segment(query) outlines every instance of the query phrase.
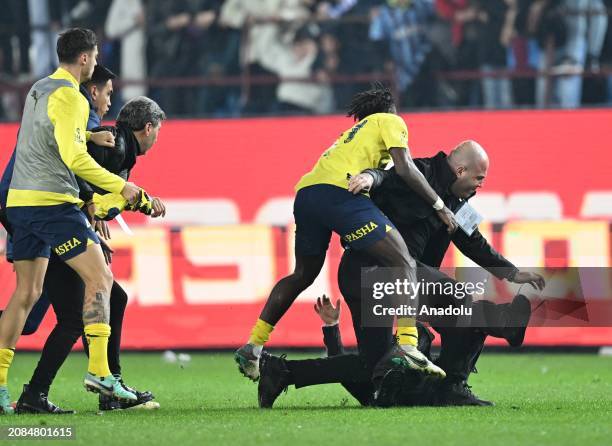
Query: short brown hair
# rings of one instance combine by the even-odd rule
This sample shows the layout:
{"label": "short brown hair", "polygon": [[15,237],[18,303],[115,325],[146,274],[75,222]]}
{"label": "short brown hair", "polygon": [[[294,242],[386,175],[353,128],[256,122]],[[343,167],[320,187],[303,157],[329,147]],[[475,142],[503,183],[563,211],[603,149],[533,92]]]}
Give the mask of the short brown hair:
{"label": "short brown hair", "polygon": [[97,38],[95,34],[92,30],[83,28],[71,28],[61,33],[57,42],[56,50],[58,57],[60,63],[66,63],[68,64],[75,63],[79,55],[83,53],[92,51],[97,46]]}

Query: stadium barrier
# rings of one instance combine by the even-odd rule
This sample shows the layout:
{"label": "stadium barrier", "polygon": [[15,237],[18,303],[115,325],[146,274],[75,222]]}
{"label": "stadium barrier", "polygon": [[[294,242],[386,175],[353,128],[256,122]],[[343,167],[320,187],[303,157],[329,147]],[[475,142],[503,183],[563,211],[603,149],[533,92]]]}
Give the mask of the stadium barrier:
{"label": "stadium barrier", "polygon": [[[135,234],[129,236],[112,223],[113,271],[130,296],[123,336],[124,347],[136,349],[197,348],[231,347],[243,342],[274,282],[292,269],[293,230],[292,211],[293,186],[350,121],[342,116],[316,117],[165,122],[156,147],[138,162],[132,180],[168,202],[168,218],[164,221],[148,220],[138,213],[124,216]],[[612,192],[609,181],[611,136],[607,130],[612,114],[609,110],[583,110],[579,111],[516,111],[413,114],[404,116],[409,127],[411,152],[414,157],[434,155],[438,150],[448,151],[463,139],[476,139],[487,149],[492,163],[487,180],[473,203],[486,219],[480,228],[495,248],[521,267],[609,267],[612,260],[610,221],[612,217]],[[314,285],[304,293],[274,331],[271,345],[300,346],[320,346],[319,320],[312,309],[312,300],[323,292],[339,297],[335,276],[342,249],[335,237],[324,269]],[[532,345],[600,345],[612,342],[612,328],[531,327],[525,341]],[[0,164],[5,165],[15,140],[17,125],[0,125]],[[51,312],[37,333],[20,339],[19,348],[39,349],[55,320]],[[11,267],[3,259],[0,263],[0,306],[4,306],[15,284]],[[452,247],[444,261],[444,266],[470,266],[470,262]],[[347,310],[342,325],[344,340],[354,342]]]}

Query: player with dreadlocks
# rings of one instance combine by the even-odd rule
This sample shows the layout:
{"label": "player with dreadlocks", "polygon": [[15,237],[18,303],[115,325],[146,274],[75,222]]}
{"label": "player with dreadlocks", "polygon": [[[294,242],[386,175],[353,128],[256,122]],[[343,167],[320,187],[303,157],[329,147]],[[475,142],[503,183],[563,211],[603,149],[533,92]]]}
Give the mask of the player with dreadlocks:
{"label": "player with dreadlocks", "polygon": [[[401,268],[404,278],[416,282],[416,264],[402,238],[389,220],[373,203],[367,194],[358,192],[363,186],[351,178],[367,168],[382,168],[392,160],[399,175],[406,183],[437,211],[438,216],[453,232],[456,228],[454,216],[415,166],[408,151],[408,130],[404,121],[397,113],[391,92],[381,84],[375,84],[371,89],[357,94],[350,103],[347,116],[352,117],[356,123],[342,134],[322,155],[311,171],[302,177],[295,187],[294,213],[296,226],[295,251],[295,271],[275,285],[251,333],[248,343],[236,351],[235,358],[241,372],[255,381],[259,376],[259,356],[274,327],[301,292],[313,283],[323,266],[332,231],[338,233],[346,247],[366,252],[387,267]],[[425,373],[444,377],[444,371],[432,363],[416,349],[418,337],[413,319],[398,320],[400,342],[407,355],[411,367]]]}

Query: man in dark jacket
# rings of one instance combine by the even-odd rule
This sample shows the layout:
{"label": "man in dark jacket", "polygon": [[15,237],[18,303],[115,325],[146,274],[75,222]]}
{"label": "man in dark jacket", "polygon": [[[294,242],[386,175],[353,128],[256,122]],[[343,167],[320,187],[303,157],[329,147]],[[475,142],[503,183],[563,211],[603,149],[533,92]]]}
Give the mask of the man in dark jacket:
{"label": "man in dark jacket", "polygon": [[87,129],[92,129],[101,126],[102,119],[109,111],[111,104],[111,97],[113,93],[113,80],[117,77],[112,71],[102,65],[98,64],[94,69],[91,79],[85,82],[80,85],[80,92],[89,101],[90,107]]}
{"label": "man in dark jacket", "polygon": [[[422,200],[401,184],[395,171],[367,170],[351,179],[350,189],[357,194],[372,187],[371,196],[375,203],[398,228],[418,266],[417,277],[427,282],[455,282],[437,269],[451,241],[468,257],[500,279],[505,279],[517,283],[529,283],[541,289],[544,285],[544,279],[536,274],[519,270],[490,246],[477,229],[469,236],[460,231],[450,234],[435,219],[435,215]],[[374,392],[372,375],[379,362],[390,351],[396,356],[392,326],[378,327],[362,326],[361,288],[362,268],[376,268],[375,260],[349,249],[345,251],[339,269],[339,287],[351,311],[359,351],[359,355],[341,355],[317,360],[285,361],[266,354],[260,365],[259,399],[270,405],[287,385],[294,384],[298,387],[325,383],[340,382],[363,404],[372,404]],[[473,306],[473,319],[486,322],[487,328],[456,327],[447,320],[442,324],[436,324],[436,320],[429,320],[442,337],[442,351],[437,362],[448,374],[439,386],[430,403],[444,405],[490,405],[472,394],[467,385],[467,379],[480,353],[487,335],[504,338],[513,346],[521,344],[530,313],[529,302],[522,296],[516,298],[511,304],[499,305],[486,301],[470,302],[470,298],[456,300],[453,296],[423,294],[423,304],[431,306]],[[487,173],[489,163],[485,151],[474,141],[466,141],[455,148],[448,157],[442,152],[431,158],[415,159],[415,163],[432,187],[437,192],[449,209],[455,212],[481,187]]]}
{"label": "man in dark jacket", "polygon": [[[18,413],[68,413],[48,401],[47,396],[53,379],[77,340],[83,333],[81,310],[82,306],[79,301],[83,299],[83,283],[75,273],[62,262],[54,260],[52,255],[44,285],[45,289],[57,316],[57,323],[46,341],[37,367],[17,403],[16,409]],[[112,132],[116,146],[112,150],[92,143],[88,143],[88,152],[101,166],[127,180],[136,162],[136,157],[145,154],[155,143],[165,114],[154,101],[145,97],[138,97],[126,103],[119,113],[116,125],[112,127],[101,127],[96,130]],[[110,307],[110,318],[111,332],[108,349],[109,368],[114,375],[118,376],[124,386],[137,396],[137,400],[130,403],[100,395],[99,410],[111,410],[139,406],[157,408],[159,404],[152,402],[153,396],[150,392],[139,392],[123,384],[119,359],[122,324],[128,296],[118,283],[114,282],[111,290]],[[97,218],[110,219],[126,208],[127,204],[124,200],[81,181],[79,181],[80,197],[87,205],[89,215],[95,214]],[[150,199],[143,191],[139,202],[130,209],[155,217],[165,216],[165,207],[159,198]],[[106,205],[113,203],[112,212],[107,208],[95,209],[96,199]],[[105,254],[110,262],[110,253],[107,247]]]}

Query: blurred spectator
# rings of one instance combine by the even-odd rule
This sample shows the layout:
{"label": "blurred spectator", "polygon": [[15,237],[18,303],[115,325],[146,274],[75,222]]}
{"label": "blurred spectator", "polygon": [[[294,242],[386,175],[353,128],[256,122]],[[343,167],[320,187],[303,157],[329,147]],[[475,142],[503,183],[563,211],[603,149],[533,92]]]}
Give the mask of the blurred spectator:
{"label": "blurred spectator", "polygon": [[608,19],[605,6],[603,0],[564,0],[563,4],[567,29],[567,39],[563,54],[562,63],[567,63],[571,65],[580,65],[588,70],[599,71],[599,60],[605,37]]}
{"label": "blurred spectator", "polygon": [[[27,2],[20,0],[8,0],[3,3],[3,12],[0,16],[0,83],[7,82],[13,82],[28,75],[29,71],[29,60],[28,51],[30,43],[28,20]],[[13,120],[18,119],[20,111],[20,93],[7,91],[0,94],[0,120],[6,119]]]}
{"label": "blurred spectator", "polygon": [[564,69],[575,70],[578,74],[558,78],[557,82],[558,88],[557,92],[559,105],[564,108],[576,108],[581,105],[582,85],[582,78],[581,74],[584,69],[599,71],[599,59],[604,41],[608,20],[603,0],[564,0],[563,5],[566,11],[565,19],[567,28],[567,38],[565,46],[561,48],[557,57],[561,57],[561,62],[556,68],[561,71]]}
{"label": "blurred spectator", "polygon": [[[318,30],[315,25],[310,25],[297,32],[291,45],[287,47],[278,46],[274,55],[276,61],[274,71],[282,78],[277,90],[277,98],[280,110],[284,112],[301,113],[314,113],[319,114],[330,113],[334,108],[333,93],[328,81],[328,73],[324,65],[322,57],[318,59],[319,53],[316,36]],[[304,78],[315,77],[315,82],[285,80],[292,78]]]}
{"label": "blurred spectator", "polygon": [[[147,30],[149,46],[149,75],[154,78],[167,77],[197,77],[203,74],[203,67],[202,60],[205,56],[210,38],[210,27],[217,19],[220,0],[177,0],[172,2],[161,0],[150,0],[147,4]],[[159,100],[160,104],[168,114],[193,115],[198,113],[200,87],[164,87],[155,90],[152,94]]]}
{"label": "blurred spectator", "polygon": [[463,26],[466,19],[463,19],[464,13],[469,7],[468,0],[436,0],[436,11],[439,16],[450,23],[452,28],[452,42],[454,46],[458,47],[463,40]]}
{"label": "blurred spectator", "polygon": [[[477,2],[473,0],[436,0],[436,9],[439,16],[451,23],[452,42],[456,50],[454,69],[473,71],[480,68],[479,49],[481,45],[479,28],[484,16],[483,12],[479,10]],[[478,106],[481,102],[481,87],[479,82],[475,80],[466,80],[455,83],[458,95],[457,106]]]}
{"label": "blurred spectator", "polygon": [[[119,40],[121,44],[120,48],[121,54],[119,75],[122,81],[142,81],[146,79],[145,19],[145,13],[142,0],[113,0],[109,10],[105,25],[105,32],[108,38]],[[146,95],[147,88],[143,85],[128,85],[121,88],[121,99],[125,102],[134,97]]]}
{"label": "blurred spectator", "polygon": [[399,89],[403,94],[408,106],[417,106],[432,105],[427,102],[427,98],[431,98],[431,90],[433,83],[430,76],[421,77],[422,82],[415,82],[421,72],[425,61],[431,49],[431,44],[427,34],[427,27],[434,17],[434,5],[433,0],[388,0],[386,5],[373,9],[370,27],[370,38],[375,41],[387,40]]}
{"label": "blurred spectator", "polygon": [[[477,5],[479,52],[478,56],[481,72],[486,75],[496,71],[508,69],[508,50],[515,34],[514,25],[516,17],[516,0],[480,0]],[[482,87],[485,107],[491,109],[512,107],[512,88],[509,78],[501,76],[485,76],[482,80]]]}
{"label": "blurred spectator", "polygon": [[[384,0],[331,0],[318,2],[316,16],[322,28],[321,44],[328,66],[333,59],[337,59],[334,68],[328,67],[328,72],[348,76],[353,76],[357,74],[373,74],[384,73],[384,64],[388,49],[387,42],[369,40],[369,15],[372,8],[381,4]],[[369,87],[369,82],[337,82],[333,84],[334,95],[337,105],[342,108],[349,103],[354,94]]]}
{"label": "blurred spectator", "polygon": [[63,28],[74,27],[82,27],[89,28],[95,31],[101,42],[103,35],[103,30],[106,17],[107,16],[111,0],[50,0],[50,4],[52,9],[51,14],[54,19],[60,22]]}
{"label": "blurred spectator", "polygon": [[[554,1],[536,0],[532,6],[532,21],[538,29],[540,47],[542,51],[540,58],[540,69],[545,70],[549,67],[554,77],[539,79],[537,84],[536,99],[538,106],[550,105],[565,108],[576,108],[581,105],[582,91],[582,75],[585,69],[599,71],[599,57],[600,57],[607,27],[607,14],[602,0],[560,0]],[[545,36],[544,42],[541,35]]]}
{"label": "blurred spectator", "polygon": [[[516,33],[511,46],[512,46],[511,58],[509,64],[509,68],[521,72],[532,70],[537,70],[539,65],[539,50],[530,30],[529,31],[527,21],[533,0],[518,0],[517,5],[517,12],[514,29]],[[516,105],[534,106],[535,100],[535,79],[530,77],[519,77],[512,80],[513,88],[513,98]]]}
{"label": "blurred spectator", "polygon": [[[202,49],[199,72],[209,80],[222,80],[228,76],[238,77],[240,73],[239,59],[241,31],[225,26],[221,20],[221,10],[225,0],[214,0],[208,4],[208,10],[199,15],[201,24],[206,29],[205,38],[206,42]],[[204,113],[219,116],[238,116],[239,110],[240,87],[236,86],[206,86],[199,89],[198,98],[198,113]]]}
{"label": "blurred spectator", "polygon": [[[270,50],[289,39],[296,26],[310,17],[310,1],[296,0],[260,0],[256,2],[248,0],[226,0],[221,11],[221,23],[229,27],[241,29],[247,25],[248,29],[246,39],[243,43],[242,65],[248,70],[249,75],[272,80],[276,77],[277,64],[275,52]],[[268,113],[274,110],[277,105],[274,99],[276,87],[275,83],[251,83],[248,93],[243,99],[244,103],[243,111],[248,114]]]}
{"label": "blurred spectator", "polygon": [[15,76],[29,71],[29,64],[28,51],[30,40],[28,28],[28,23],[29,19],[28,14],[27,3],[20,0],[10,0],[3,2],[3,12],[0,16],[0,74]]}
{"label": "blurred spectator", "polygon": [[315,76],[325,78],[329,76],[337,75],[340,68],[340,43],[338,38],[334,34],[327,32],[323,32],[319,40],[319,45],[318,58],[315,64]]}
{"label": "blurred spectator", "polygon": [[99,42],[102,42],[102,27],[108,10],[109,0],[27,0],[31,38],[31,58],[32,76],[37,79],[46,76],[55,70],[58,64],[55,46],[60,30],[72,27],[84,27],[92,29],[97,33]]}
{"label": "blurred spectator", "polygon": [[28,0],[28,7],[31,36],[31,73],[34,79],[39,79],[52,73],[58,65],[56,50],[56,43],[60,29],[60,24],[51,20],[49,1],[45,0]]}
{"label": "blurred spectator", "polygon": [[[531,58],[537,59],[537,67],[539,71],[544,72],[548,70],[555,64],[556,52],[555,48],[560,48],[565,45],[567,38],[566,24],[561,5],[562,0],[534,0],[528,7],[526,22],[527,33],[534,38],[534,44],[530,45]],[[537,77],[536,83],[535,100],[536,107],[541,108],[553,102],[554,91],[557,80],[551,76],[542,74]]]}

